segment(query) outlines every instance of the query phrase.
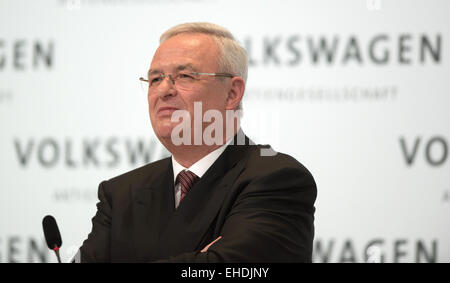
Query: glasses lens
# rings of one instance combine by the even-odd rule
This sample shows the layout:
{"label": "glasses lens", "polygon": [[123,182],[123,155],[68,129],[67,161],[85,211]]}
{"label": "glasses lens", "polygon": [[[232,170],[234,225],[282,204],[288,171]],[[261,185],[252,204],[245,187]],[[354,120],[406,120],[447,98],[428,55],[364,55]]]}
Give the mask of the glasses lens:
{"label": "glasses lens", "polygon": [[176,86],[181,89],[186,90],[188,90],[192,88],[195,83],[196,79],[197,79],[196,76],[191,73],[179,73],[176,77]]}

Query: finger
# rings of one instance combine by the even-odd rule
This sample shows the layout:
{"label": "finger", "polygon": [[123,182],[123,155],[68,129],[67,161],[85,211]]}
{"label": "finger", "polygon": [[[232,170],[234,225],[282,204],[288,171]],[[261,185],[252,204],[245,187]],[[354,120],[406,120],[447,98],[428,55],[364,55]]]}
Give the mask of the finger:
{"label": "finger", "polygon": [[219,236],[219,237],[209,244],[203,249],[201,251],[202,253],[206,252],[209,248],[211,246],[216,242],[222,238],[222,236]]}

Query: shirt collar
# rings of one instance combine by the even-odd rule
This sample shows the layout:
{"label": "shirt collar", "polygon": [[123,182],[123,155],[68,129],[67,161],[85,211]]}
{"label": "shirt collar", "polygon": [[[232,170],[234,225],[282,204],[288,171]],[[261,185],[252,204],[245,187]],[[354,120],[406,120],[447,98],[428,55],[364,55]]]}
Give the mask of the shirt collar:
{"label": "shirt collar", "polygon": [[199,160],[190,167],[186,168],[177,162],[172,155],[172,162],[174,177],[174,183],[176,182],[176,178],[179,173],[184,170],[188,170],[192,172],[201,178],[204,174],[219,157],[225,150],[226,148],[231,142],[233,139],[232,137],[228,142],[208,154]]}

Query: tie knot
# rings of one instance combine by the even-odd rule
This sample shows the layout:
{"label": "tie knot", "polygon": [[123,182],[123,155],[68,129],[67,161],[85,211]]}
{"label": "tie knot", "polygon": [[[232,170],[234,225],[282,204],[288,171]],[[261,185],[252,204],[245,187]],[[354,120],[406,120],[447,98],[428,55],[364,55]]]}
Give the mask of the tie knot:
{"label": "tie knot", "polygon": [[180,202],[185,197],[187,193],[199,179],[197,175],[192,172],[187,170],[183,170],[177,175],[176,182],[180,184],[181,192]]}

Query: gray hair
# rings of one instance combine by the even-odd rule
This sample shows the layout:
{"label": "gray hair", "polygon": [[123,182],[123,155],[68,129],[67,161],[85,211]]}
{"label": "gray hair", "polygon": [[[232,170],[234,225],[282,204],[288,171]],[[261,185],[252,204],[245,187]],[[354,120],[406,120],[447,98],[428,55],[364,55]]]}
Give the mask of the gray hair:
{"label": "gray hair", "polygon": [[[218,62],[219,72],[225,72],[237,75],[243,78],[245,84],[246,84],[248,73],[248,59],[246,51],[235,39],[231,32],[225,28],[215,24],[204,22],[196,22],[192,23],[186,23],[174,26],[162,34],[160,38],[160,44],[170,38],[182,33],[199,33],[209,35],[214,38],[218,45],[221,53]],[[242,100],[237,109],[238,110],[242,110]]]}

